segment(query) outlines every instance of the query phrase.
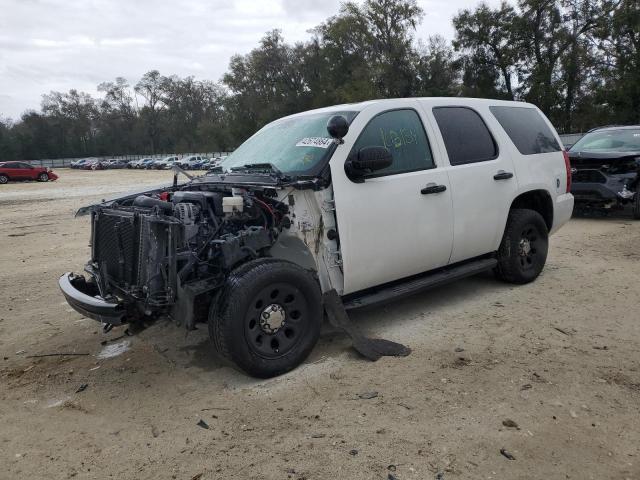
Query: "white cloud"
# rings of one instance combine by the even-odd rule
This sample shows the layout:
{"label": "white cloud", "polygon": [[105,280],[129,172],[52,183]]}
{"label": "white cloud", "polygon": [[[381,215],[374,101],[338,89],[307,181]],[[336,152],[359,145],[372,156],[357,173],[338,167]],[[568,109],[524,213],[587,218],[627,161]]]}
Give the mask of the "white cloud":
{"label": "white cloud", "polygon": [[[0,116],[18,118],[24,110],[39,108],[41,95],[52,90],[66,91],[73,87],[94,94],[99,83],[123,76],[134,84],[147,70],[156,69],[166,75],[176,75],[219,80],[228,67],[229,58],[236,53],[246,53],[257,46],[264,33],[275,28],[281,29],[287,41],[294,42],[309,38],[308,30],[338,12],[340,0],[183,0],[175,2],[159,2],[155,0],[2,0],[0,19]],[[424,38],[437,33],[452,38],[451,18],[459,9],[476,5],[478,0],[418,0],[425,11],[425,17],[415,37]],[[500,0],[489,0],[489,4],[498,4]]]}

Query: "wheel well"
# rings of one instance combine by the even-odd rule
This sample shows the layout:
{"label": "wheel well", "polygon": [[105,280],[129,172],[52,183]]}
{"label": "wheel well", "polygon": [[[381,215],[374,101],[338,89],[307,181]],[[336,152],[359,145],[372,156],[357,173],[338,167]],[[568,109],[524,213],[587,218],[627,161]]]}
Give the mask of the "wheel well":
{"label": "wheel well", "polygon": [[553,223],[553,203],[550,194],[544,190],[535,190],[523,193],[514,199],[511,205],[511,209],[518,208],[530,209],[539,213],[544,219],[548,229],[551,230]]}

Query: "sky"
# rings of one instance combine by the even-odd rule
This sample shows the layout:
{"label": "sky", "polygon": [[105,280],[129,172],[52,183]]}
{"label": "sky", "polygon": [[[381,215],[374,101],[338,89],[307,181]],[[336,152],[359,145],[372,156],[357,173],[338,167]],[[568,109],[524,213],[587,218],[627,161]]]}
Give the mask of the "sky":
{"label": "sky", "polygon": [[[220,80],[227,69],[231,55],[247,53],[257,46],[264,33],[275,28],[281,29],[287,42],[304,41],[312,36],[307,31],[339,11],[340,0],[176,0],[0,0],[0,118],[19,119],[21,114],[28,109],[39,110],[42,94],[74,88],[98,96],[97,85],[121,75],[134,85],[145,72],[156,68],[164,75],[194,76],[198,79]],[[480,0],[417,0],[425,14],[415,36],[424,39],[438,33],[448,39],[454,38],[451,19],[460,9],[476,7]],[[501,0],[484,0],[490,5],[497,5]]]}

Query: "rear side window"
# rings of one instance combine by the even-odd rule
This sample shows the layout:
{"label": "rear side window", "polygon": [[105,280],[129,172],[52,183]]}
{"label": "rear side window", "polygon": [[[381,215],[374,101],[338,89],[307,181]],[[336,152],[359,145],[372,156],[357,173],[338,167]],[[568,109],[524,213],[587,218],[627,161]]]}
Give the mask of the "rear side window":
{"label": "rear side window", "polygon": [[521,107],[491,106],[490,110],[496,118],[521,154],[526,155],[554,152],[561,151],[560,146],[550,128],[537,110],[532,108]]}
{"label": "rear side window", "polygon": [[383,176],[433,168],[435,167],[430,147],[421,121],[415,110],[409,109],[389,111],[379,114],[370,121],[359,136],[352,149],[350,155],[356,155],[361,148],[375,146],[384,146],[390,151],[393,157],[393,164],[387,168],[375,172],[372,176]]}
{"label": "rear side window", "polygon": [[496,143],[481,117],[476,111],[465,107],[434,107],[433,113],[443,138],[451,165],[460,165],[491,160],[497,158],[498,152]]}

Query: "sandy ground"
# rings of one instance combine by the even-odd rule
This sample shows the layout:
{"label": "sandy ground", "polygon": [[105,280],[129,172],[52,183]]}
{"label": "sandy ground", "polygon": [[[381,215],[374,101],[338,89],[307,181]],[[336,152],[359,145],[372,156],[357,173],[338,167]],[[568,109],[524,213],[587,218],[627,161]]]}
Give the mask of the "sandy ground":
{"label": "sandy ground", "polygon": [[[66,305],[55,282],[62,271],[80,271],[88,255],[88,220],[72,218],[76,208],[109,193],[171,180],[169,172],[93,172],[60,170],[59,182],[11,184],[0,189],[0,347],[0,478],[243,479],[636,479],[640,478],[640,322],[638,316],[640,256],[640,224],[625,216],[573,220],[552,239],[548,266],[535,284],[519,287],[502,284],[487,275],[464,280],[376,311],[352,314],[366,333],[410,344],[414,352],[407,358],[384,358],[372,364],[352,352],[347,339],[327,328],[308,362],[288,375],[266,381],[255,381],[225,365],[214,355],[204,327],[188,334],[170,323],[160,323],[133,337],[123,337],[123,328],[103,335],[98,324],[77,314]],[[54,352],[89,354],[73,356],[29,357]],[[515,459],[507,459],[499,450],[506,449]]]}

